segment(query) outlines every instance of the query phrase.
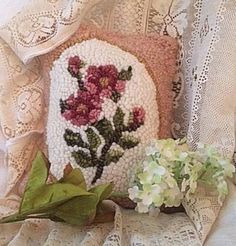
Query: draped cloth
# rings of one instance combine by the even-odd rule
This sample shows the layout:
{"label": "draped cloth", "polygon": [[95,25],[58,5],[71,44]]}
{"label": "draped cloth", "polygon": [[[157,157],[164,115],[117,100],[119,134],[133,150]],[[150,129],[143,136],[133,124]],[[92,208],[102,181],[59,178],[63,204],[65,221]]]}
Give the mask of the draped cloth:
{"label": "draped cloth", "polygon": [[[215,144],[226,157],[232,157],[235,143],[234,125],[235,100],[223,100],[225,96],[235,92],[235,87],[232,83],[236,74],[232,64],[235,57],[230,51],[235,48],[233,43],[235,32],[232,24],[235,19],[236,3],[232,0],[216,0],[213,5],[210,0],[118,0],[114,1],[106,0],[28,0],[10,7],[6,0],[1,9],[4,13],[0,22],[0,158],[0,194],[4,194],[0,201],[0,215],[4,216],[17,210],[22,192],[32,160],[38,147],[46,150],[44,134],[48,101],[49,85],[44,82],[41,73],[41,61],[39,55],[47,53],[69,38],[78,28],[81,22],[92,23],[102,28],[116,32],[157,33],[168,35],[176,38],[180,45],[177,76],[173,82],[175,121],[172,128],[174,137],[188,135],[189,142],[194,147],[197,141]],[[187,213],[178,213],[171,215],[162,214],[150,216],[137,214],[136,212],[122,209],[112,202],[106,201],[115,211],[115,222],[82,228],[41,220],[30,220],[25,222],[0,226],[0,245],[83,245],[202,245],[204,241],[206,245],[235,245],[236,237],[234,232],[236,213],[236,187],[230,182],[230,192],[222,208],[217,199],[206,192],[200,193],[184,204]],[[228,90],[221,85],[223,80],[227,85]],[[217,110],[209,115],[214,106]],[[221,40],[227,35],[227,40]],[[210,116],[208,122],[206,115]]]}

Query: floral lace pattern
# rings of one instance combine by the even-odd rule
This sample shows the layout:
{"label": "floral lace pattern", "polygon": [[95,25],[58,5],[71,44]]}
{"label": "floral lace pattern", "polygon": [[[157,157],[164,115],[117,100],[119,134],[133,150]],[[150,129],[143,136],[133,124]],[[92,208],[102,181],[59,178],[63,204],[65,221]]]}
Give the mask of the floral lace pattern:
{"label": "floral lace pattern", "polygon": [[157,246],[189,246],[190,244],[196,246],[201,246],[198,236],[192,224],[185,214],[181,213],[170,215],[160,214],[158,218],[146,215],[138,214],[134,211],[130,210],[123,210],[111,201],[106,201],[106,203],[111,209],[115,210],[115,219],[114,223],[109,223],[89,226],[84,228],[66,225],[59,223],[55,223],[43,220],[28,220],[19,228],[20,224],[16,225],[9,230],[8,225],[0,225],[1,231],[6,232],[6,237],[0,236],[0,242],[6,244],[10,242],[16,245],[35,245],[36,240],[39,246],[70,245],[69,244],[95,246],[106,245],[112,246],[144,245]]}
{"label": "floral lace pattern", "polygon": [[18,185],[19,180],[28,168],[35,146],[42,140],[43,124],[44,102],[43,94],[44,86],[41,74],[40,73],[40,63],[37,58],[33,59],[31,63],[27,65],[24,65],[4,41],[0,39],[0,61],[1,77],[0,82],[1,92],[0,113],[2,133],[6,139],[6,150],[8,162],[8,178],[7,193],[11,191],[16,187],[15,191],[18,195]]}
{"label": "floral lace pattern", "polygon": [[[207,1],[196,1],[194,5],[196,11],[192,12],[190,18],[194,19],[192,31],[188,30],[185,35],[192,34],[191,39],[189,44],[188,59],[186,59],[186,80],[188,85],[192,92],[190,96],[192,102],[189,128],[188,133],[188,140],[194,149],[199,141],[215,145],[225,157],[232,158],[235,143],[234,134],[234,110],[232,105],[236,105],[236,103],[234,95],[236,91],[235,82],[235,68],[230,64],[234,64],[235,59],[235,55],[229,56],[224,54],[231,53],[235,46],[234,40],[235,32],[231,27],[235,21],[235,1],[219,1],[214,2],[214,11],[209,13],[209,9],[213,6]],[[188,204],[187,212],[192,219],[198,230],[203,242],[217,217],[222,205],[218,203],[214,196],[209,196],[209,194],[202,192],[201,196],[197,196],[192,199],[192,204]],[[227,75],[223,70],[223,66],[227,67]],[[229,36],[227,44],[224,37]]]}
{"label": "floral lace pattern", "polygon": [[[203,13],[201,12],[209,7],[207,1],[200,0],[195,3],[196,12],[195,15],[195,20],[193,24],[194,28],[194,32],[192,34],[192,38],[190,41],[191,47],[190,45],[189,55],[187,59],[188,63],[186,78],[188,84],[191,84],[193,96],[192,101],[191,114],[191,118],[188,133],[188,138],[189,142],[193,144],[195,148],[198,141],[199,143],[199,139],[197,136],[200,131],[199,124],[199,120],[200,106],[204,92],[204,87],[206,84],[208,78],[209,66],[210,62],[212,62],[212,53],[214,49],[215,44],[219,39],[218,33],[220,29],[220,23],[223,19],[222,15],[225,10],[225,1],[218,1],[215,5],[216,12],[209,18],[207,12]],[[194,58],[198,57],[199,50],[201,50],[205,56],[201,58],[201,62]],[[207,46],[206,41],[208,44]]]}
{"label": "floral lace pattern", "polygon": [[[207,13],[203,12],[201,21],[204,28],[201,28],[201,38],[196,41],[195,45],[200,47],[201,50],[204,50],[204,54],[206,54],[206,48],[202,47],[204,42],[209,49],[206,58],[204,56],[205,62],[200,65],[192,60],[192,65],[197,67],[195,78],[195,80],[192,84],[193,90],[193,98],[192,113],[189,131],[189,140],[194,147],[198,141],[214,144],[222,153],[225,156],[232,159],[235,146],[235,138],[234,133],[235,129],[234,120],[234,115],[236,104],[235,96],[236,88],[234,81],[235,81],[235,68],[233,65],[236,58],[233,53],[229,58],[228,53],[235,49],[235,43],[231,41],[235,39],[235,30],[229,27],[236,19],[235,13],[234,11],[236,6],[235,1],[218,1],[216,7],[216,12],[214,16],[208,17]],[[228,42],[222,41],[226,35],[230,36],[227,40]],[[203,3],[203,7],[207,9],[207,3]],[[227,73],[224,72],[224,66],[227,67]],[[197,50],[193,56],[196,57]],[[222,72],[215,73],[216,70]],[[221,46],[223,42],[225,46]],[[194,51],[196,48],[194,45]],[[217,98],[217,100],[212,99]]]}
{"label": "floral lace pattern", "polygon": [[[26,62],[33,57],[45,52],[48,52],[48,48],[46,42],[50,41],[52,46],[50,50],[54,48],[75,32],[78,27],[80,21],[89,9],[95,4],[102,0],[71,0],[66,2],[62,1],[56,1],[43,0],[43,2],[32,1],[25,6],[24,10],[18,13],[8,22],[0,28],[0,35],[10,46],[21,59]],[[63,34],[64,38],[63,40],[58,41],[58,38]],[[70,31],[66,30],[68,25],[70,27]]]}

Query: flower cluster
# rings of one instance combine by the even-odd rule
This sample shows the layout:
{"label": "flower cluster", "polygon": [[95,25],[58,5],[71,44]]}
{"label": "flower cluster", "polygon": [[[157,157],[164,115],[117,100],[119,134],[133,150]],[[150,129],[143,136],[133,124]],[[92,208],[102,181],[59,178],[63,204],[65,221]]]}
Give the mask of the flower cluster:
{"label": "flower cluster", "polygon": [[78,56],[73,56],[75,57],[70,57],[68,63],[68,70],[72,77],[81,78],[80,69],[85,65]]}
{"label": "flower cluster", "polygon": [[102,66],[101,64],[99,67],[93,66],[89,66],[86,77],[86,84],[85,86],[91,93],[96,94],[100,94],[102,98],[103,97],[107,98],[111,98],[114,91],[120,92],[124,92],[125,88],[125,82],[123,81],[118,81],[118,72],[115,66],[113,65],[108,65]]}
{"label": "flower cluster", "polygon": [[224,159],[214,147],[207,145],[199,144],[197,152],[191,151],[185,140],[178,140],[169,139],[154,141],[151,145],[146,148],[146,159],[143,164],[143,169],[138,172],[135,182],[135,185],[129,189],[129,196],[133,201],[137,203],[137,208],[138,212],[143,213],[150,211],[150,209],[164,205],[167,207],[179,206],[183,198],[189,199],[189,195],[194,194],[196,191],[198,184],[206,185],[216,189],[218,193],[219,202],[221,202],[227,194],[228,190],[226,178],[231,177],[235,169],[229,160]]}
{"label": "flower cluster", "polygon": [[[132,68],[130,67],[126,70],[122,70],[120,73],[114,65],[104,65],[96,66],[92,65],[88,66],[85,76],[81,73],[81,68],[85,67],[85,63],[81,60],[79,56],[69,57],[68,64],[68,71],[71,75],[73,77],[77,78],[79,86],[79,88],[76,95],[72,95],[66,100],[60,102],[61,112],[63,117],[74,125],[79,126],[95,123],[99,118],[100,114],[102,110],[102,104],[107,97],[115,102],[116,102],[120,99],[121,95],[125,90],[126,84],[126,80],[130,80],[132,73]],[[144,115],[139,116],[140,112],[140,108],[134,108],[133,112],[135,120],[133,121],[139,126],[143,124]]]}
{"label": "flower cluster", "polygon": [[144,111],[143,107],[134,107],[131,113],[130,112],[129,123],[129,127],[130,129],[135,130],[140,127],[140,126],[144,124],[145,114],[145,109]]}
{"label": "flower cluster", "polygon": [[80,126],[94,123],[97,121],[101,112],[101,103],[102,103],[98,95],[93,95],[90,93],[91,92],[78,90],[76,96],[72,95],[65,101],[66,109],[62,114],[63,117],[74,125]]}

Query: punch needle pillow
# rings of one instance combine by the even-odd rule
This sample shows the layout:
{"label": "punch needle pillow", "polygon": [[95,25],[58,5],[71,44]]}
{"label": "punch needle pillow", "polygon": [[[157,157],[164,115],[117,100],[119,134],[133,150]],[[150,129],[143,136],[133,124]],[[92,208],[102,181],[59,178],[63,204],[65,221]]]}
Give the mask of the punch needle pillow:
{"label": "punch needle pillow", "polygon": [[172,97],[171,84],[175,71],[177,47],[176,41],[170,37],[133,35],[123,35],[104,32],[93,27],[83,26],[78,31],[71,39],[52,52],[42,57],[45,76],[51,83],[50,89],[49,110],[47,128],[47,140],[52,173],[58,178],[62,177],[64,168],[69,162],[75,167],[80,167],[86,179],[88,186],[109,182],[113,182],[116,191],[123,191],[127,189],[137,167],[143,158],[143,148],[152,138],[162,138],[170,136],[170,126],[172,118]]}

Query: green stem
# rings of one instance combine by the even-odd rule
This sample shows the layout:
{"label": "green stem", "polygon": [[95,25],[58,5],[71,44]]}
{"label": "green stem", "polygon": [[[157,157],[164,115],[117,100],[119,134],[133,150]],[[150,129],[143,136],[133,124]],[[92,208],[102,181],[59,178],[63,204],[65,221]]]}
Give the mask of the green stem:
{"label": "green stem", "polygon": [[107,153],[111,147],[113,143],[118,143],[119,140],[122,136],[122,132],[117,132],[117,131],[113,134],[112,138],[110,138],[104,146],[102,150],[102,152],[101,157],[97,160],[98,164],[94,166],[97,166],[97,168],[95,176],[92,182],[92,184],[96,183],[96,181],[100,178],[101,178],[103,171],[104,166],[106,165],[105,158]]}
{"label": "green stem", "polygon": [[113,192],[110,197],[115,197],[122,198],[120,197],[125,198],[129,196],[129,193],[125,192]]}
{"label": "green stem", "polygon": [[51,219],[49,218],[53,215],[49,213],[40,214],[36,214],[31,216],[30,214],[32,214],[32,211],[30,212],[20,214],[18,213],[5,217],[1,219],[0,218],[0,223],[9,223],[22,221],[26,219]]}
{"label": "green stem", "polygon": [[127,132],[125,131],[131,132],[135,131],[140,127],[138,126],[129,127],[127,126],[121,125],[117,127],[116,127],[112,137],[108,139],[102,150],[101,157],[93,162],[97,168],[94,179],[92,180],[92,184],[95,184],[98,179],[100,179],[103,173],[103,169],[105,165],[106,167],[106,162],[105,158],[107,153],[110,149],[113,143],[119,144],[118,143],[119,141],[122,136],[123,132]]}
{"label": "green stem", "polygon": [[51,219],[49,218],[53,215],[49,214],[39,214],[37,215],[27,216],[27,219]]}

